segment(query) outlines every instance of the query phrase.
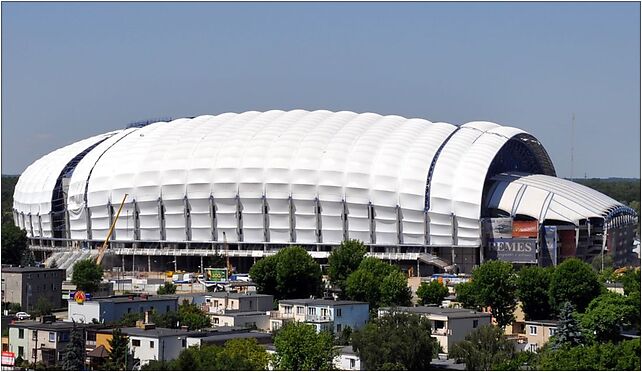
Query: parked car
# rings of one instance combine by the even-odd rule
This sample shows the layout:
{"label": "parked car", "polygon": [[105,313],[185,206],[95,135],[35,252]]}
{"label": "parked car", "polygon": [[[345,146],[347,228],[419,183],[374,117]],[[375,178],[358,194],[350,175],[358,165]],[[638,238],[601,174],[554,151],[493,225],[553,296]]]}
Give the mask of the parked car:
{"label": "parked car", "polygon": [[22,312],[17,312],[15,316],[20,320],[30,319],[31,317],[31,315],[25,312],[21,311]]}

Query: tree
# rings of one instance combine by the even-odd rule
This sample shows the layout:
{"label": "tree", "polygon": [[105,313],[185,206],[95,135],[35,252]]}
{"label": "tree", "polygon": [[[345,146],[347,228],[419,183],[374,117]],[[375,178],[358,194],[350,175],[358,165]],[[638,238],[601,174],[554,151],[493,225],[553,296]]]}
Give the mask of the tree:
{"label": "tree", "polygon": [[274,340],[274,344],[276,349],[275,368],[282,370],[331,370],[333,367],[333,361],[336,354],[333,343],[333,337],[330,332],[324,331],[317,333],[314,326],[305,323],[297,322],[288,322],[277,332]]}
{"label": "tree", "polygon": [[87,292],[94,292],[98,289],[103,276],[103,271],[101,266],[97,264],[91,259],[81,260],[74,264],[72,278],[72,283],[76,285],[77,289]]}
{"label": "tree", "polygon": [[626,297],[612,292],[608,292],[592,300],[581,318],[582,326],[593,333],[598,342],[618,342],[621,338],[620,333],[622,329],[630,327],[636,319],[639,319],[640,309],[639,302],[635,305],[629,303]]}
{"label": "tree", "polygon": [[604,270],[614,270],[614,260],[611,254],[605,254],[603,255],[599,255],[594,257],[591,261],[591,266],[596,272],[600,272]]}
{"label": "tree", "polygon": [[226,342],[223,350],[218,358],[228,366],[222,366],[221,370],[251,370],[256,371],[263,370],[267,370],[270,359],[269,355],[265,349],[257,343],[256,339],[234,339]]}
{"label": "tree", "polygon": [[126,336],[122,334],[121,328],[115,328],[112,332],[112,337],[109,341],[109,355],[107,364],[108,370],[119,370],[121,371],[130,370],[131,362],[131,357],[128,345],[128,340]]}
{"label": "tree", "polygon": [[3,222],[1,232],[1,250],[2,264],[18,265],[21,261],[23,254],[27,249],[27,236],[25,231],[14,225],[12,221]]}
{"label": "tree", "polygon": [[555,336],[552,339],[551,346],[553,349],[557,349],[565,345],[573,347],[572,346],[580,345],[584,343],[584,337],[577,320],[574,315],[574,309],[572,304],[567,301],[562,306],[560,312],[559,322]]}
{"label": "tree", "polygon": [[434,280],[428,283],[426,282],[421,283],[416,292],[417,295],[420,299],[422,305],[435,304],[440,306],[441,303],[448,294],[448,288],[437,280]]}
{"label": "tree", "polygon": [[37,301],[35,307],[35,315],[41,316],[44,315],[50,315],[52,312],[53,307],[51,303],[46,297],[42,296],[40,296]]}
{"label": "tree", "polygon": [[495,365],[502,364],[511,359],[515,356],[515,351],[512,342],[507,339],[502,329],[491,325],[485,325],[476,329],[467,336],[464,340],[453,345],[450,349],[449,357],[456,359],[459,362],[464,362],[467,370],[489,370]]}
{"label": "tree", "polygon": [[380,306],[411,306],[412,293],[407,284],[407,278],[399,269],[390,273],[384,277],[380,287],[381,298],[380,301]]}
{"label": "tree", "polygon": [[486,262],[477,268],[473,270],[471,282],[474,293],[481,306],[490,307],[491,313],[499,325],[503,328],[514,320],[514,311],[516,307],[516,298],[517,286],[515,273],[511,263],[495,260]]}
{"label": "tree", "polygon": [[590,302],[595,298],[600,295],[602,287],[599,282],[596,274],[589,265],[575,258],[571,258],[564,261],[558,266],[552,275],[549,291],[549,298],[554,311],[558,312],[564,302],[569,301],[579,312],[583,312]]}
{"label": "tree", "polygon": [[540,353],[537,369],[542,370],[629,370],[640,371],[640,339],[635,339],[622,342],[618,344],[608,343],[596,343],[589,345],[575,346],[573,347],[566,345],[558,349],[544,348]]}
{"label": "tree", "polygon": [[641,277],[640,272],[640,267],[633,270],[629,270],[623,274],[617,279],[623,284],[624,294],[628,296],[629,295],[636,292],[639,294],[640,292]]}
{"label": "tree", "polygon": [[67,371],[82,370],[84,369],[85,352],[85,344],[83,334],[83,330],[74,324],[74,326],[70,334],[70,338],[69,342],[66,346],[64,351],[62,363],[62,368]]}
{"label": "tree", "polygon": [[398,267],[386,263],[376,258],[370,257],[366,257],[361,262],[358,269],[350,274],[346,281],[346,286],[345,297],[351,300],[368,302],[372,311],[381,306],[405,306],[410,305],[412,294],[407,285],[407,281],[405,276]]}
{"label": "tree", "polygon": [[456,284],[455,287],[456,301],[460,303],[465,308],[481,310],[478,297],[472,282],[461,282],[463,283]]}
{"label": "tree", "polygon": [[276,255],[264,258],[258,261],[250,270],[250,275],[258,287],[259,292],[273,295],[276,300],[296,298],[307,298],[312,295],[318,295],[321,291],[321,272],[319,264],[302,248],[298,246],[292,246],[280,250]]}
{"label": "tree", "polygon": [[517,279],[517,296],[522,304],[522,309],[525,315],[526,320],[539,320],[551,318],[552,312],[548,298],[548,289],[550,284],[553,268],[543,268],[535,266],[530,267],[525,267],[519,271]]}
{"label": "tree", "polygon": [[195,304],[184,303],[179,306],[178,313],[179,320],[181,326],[187,326],[189,330],[195,330],[205,328],[211,326],[211,321],[209,316],[204,313],[204,311]]}
{"label": "tree", "polygon": [[32,251],[26,248],[23,252],[20,262],[20,265],[24,267],[31,267],[35,266],[35,259],[34,255]]}
{"label": "tree", "polygon": [[177,286],[170,282],[167,282],[163,284],[165,285],[160,286],[157,292],[158,295],[175,294],[176,292]]}
{"label": "tree", "polygon": [[431,322],[427,318],[412,314],[391,312],[368,323],[360,330],[353,331],[352,338],[352,344],[360,359],[363,367],[367,370],[397,369],[416,370],[425,370],[430,369],[431,360],[436,357],[439,349],[439,344],[431,335]]}
{"label": "tree", "polygon": [[345,289],[346,283],[345,283],[349,275],[356,270],[357,270],[367,251],[367,249],[361,241],[355,240],[348,240],[342,242],[340,246],[332,251],[328,259],[328,272],[331,283],[339,287],[342,291],[342,296]]}

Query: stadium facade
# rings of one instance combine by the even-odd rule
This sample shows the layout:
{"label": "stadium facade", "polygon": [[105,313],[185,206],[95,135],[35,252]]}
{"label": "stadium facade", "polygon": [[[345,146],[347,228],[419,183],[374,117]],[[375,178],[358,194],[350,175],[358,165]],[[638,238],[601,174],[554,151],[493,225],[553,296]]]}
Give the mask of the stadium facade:
{"label": "stadium facade", "polygon": [[225,113],[134,126],[85,139],[49,153],[29,166],[21,175],[14,193],[14,221],[27,232],[32,249],[48,252],[81,248],[94,249],[102,244],[124,196],[128,194],[110,242],[111,251],[125,263],[125,257],[149,256],[139,263],[151,266],[150,257],[195,257],[213,255],[227,242],[230,256],[259,258],[289,244],[303,245],[316,259],[327,257],[332,248],[348,238],[364,241],[374,256],[409,262],[420,261],[441,267],[454,265],[465,272],[489,257],[528,263],[553,264],[566,257],[577,256],[587,260],[601,253],[611,254],[622,264],[631,250],[636,216],[633,210],[594,190],[556,177],[554,166],[539,140],[522,130],[487,122],[471,122],[460,126],[423,120],[366,113],[294,110],[265,112]]}

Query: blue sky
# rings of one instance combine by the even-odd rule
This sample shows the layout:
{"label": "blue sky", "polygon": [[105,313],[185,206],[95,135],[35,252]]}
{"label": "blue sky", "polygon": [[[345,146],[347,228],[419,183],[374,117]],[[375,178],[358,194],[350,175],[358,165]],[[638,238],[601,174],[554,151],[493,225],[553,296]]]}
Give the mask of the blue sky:
{"label": "blue sky", "polygon": [[632,3],[178,3],[3,3],[2,8],[2,174],[17,174],[42,155],[71,142],[151,118],[276,109],[322,109],[393,114],[459,124],[475,120],[487,120],[524,129],[537,137],[546,146],[560,176],[570,176],[571,114],[576,113],[574,177],[640,177],[640,4]]}

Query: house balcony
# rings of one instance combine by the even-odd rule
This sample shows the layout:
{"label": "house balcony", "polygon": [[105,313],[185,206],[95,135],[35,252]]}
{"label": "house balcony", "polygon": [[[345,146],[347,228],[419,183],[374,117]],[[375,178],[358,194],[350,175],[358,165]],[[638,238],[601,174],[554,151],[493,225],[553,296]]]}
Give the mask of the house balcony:
{"label": "house balcony", "polygon": [[333,322],[333,318],[328,315],[311,315],[309,314],[305,316],[305,322],[322,323],[326,323]]}
{"label": "house balcony", "polygon": [[287,313],[276,311],[269,311],[269,315],[271,319],[294,319],[294,316],[296,316],[292,313]]}
{"label": "house balcony", "polygon": [[434,335],[443,336],[447,336],[452,335],[452,330],[445,328],[439,328],[437,329],[432,329],[431,334]]}

